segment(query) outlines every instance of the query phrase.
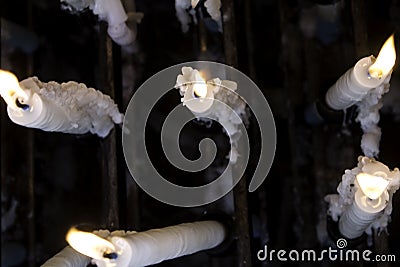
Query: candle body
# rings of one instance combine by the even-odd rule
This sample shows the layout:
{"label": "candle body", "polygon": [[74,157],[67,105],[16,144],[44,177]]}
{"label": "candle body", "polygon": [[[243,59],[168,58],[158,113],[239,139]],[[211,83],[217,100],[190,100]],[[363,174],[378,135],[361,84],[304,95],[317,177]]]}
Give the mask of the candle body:
{"label": "candle body", "polygon": [[[186,107],[190,110],[197,119],[207,122],[211,120],[214,120],[219,122],[230,139],[231,146],[231,150],[228,157],[232,163],[236,163],[238,156],[237,142],[241,135],[240,127],[244,125],[248,120],[249,115],[246,111],[246,102],[235,92],[238,87],[236,81],[222,80],[217,77],[206,82],[203,78],[199,78],[199,71],[190,67],[182,67],[182,73],[177,76],[175,87],[180,90],[180,94],[184,97],[181,100]],[[204,97],[196,97],[194,93],[194,86],[196,82],[205,86],[207,91]]]}
{"label": "candle body", "polygon": [[160,229],[155,229],[143,232],[135,233],[123,236],[113,236],[109,239],[119,251],[117,260],[110,260],[106,259],[98,260],[92,260],[100,267],[108,267],[113,266],[124,267],[145,266],[155,264],[167,260],[194,253],[199,251],[213,248],[222,243],[225,238],[225,230],[223,225],[215,221],[205,221],[201,222],[187,223]]}
{"label": "candle body", "polygon": [[60,131],[70,133],[81,134],[87,132],[88,124],[80,125],[84,127],[75,127],[70,121],[65,111],[60,107],[56,105],[52,102],[45,99],[40,98],[40,96],[35,93],[32,97],[32,110],[28,112],[22,112],[18,110],[15,110],[9,107],[7,108],[8,116],[14,123],[31,128],[41,129],[45,131]]}
{"label": "candle body", "polygon": [[67,246],[61,251],[53,257],[44,263],[41,267],[86,267],[90,262],[90,258],[86,256],[79,253],[69,246]]}
{"label": "candle body", "polygon": [[[95,15],[98,15],[101,20],[107,21],[108,25],[108,33],[112,40],[118,44],[122,46],[126,46],[132,44],[136,37],[136,31],[131,30],[125,23],[128,19],[128,16],[122,4],[121,0],[91,0],[93,1],[82,0],[78,1],[74,0],[61,0],[61,2],[65,2],[78,11],[82,11],[88,8],[92,10]],[[136,13],[135,16],[140,20],[142,16]]]}
{"label": "candle body", "polygon": [[367,198],[359,188],[355,194],[355,199],[351,206],[346,210],[342,216],[339,221],[339,228],[340,232],[344,237],[352,239],[356,238],[361,236],[368,227],[381,215],[381,211],[384,210],[387,205],[389,198],[388,192],[385,190],[384,194],[377,199],[372,201]]}
{"label": "candle body", "polygon": [[[361,235],[365,231],[368,235],[372,234],[372,229],[379,231],[386,231],[392,210],[392,203],[393,197],[386,197],[391,196],[400,188],[400,172],[398,167],[391,171],[386,165],[372,158],[360,156],[356,167],[350,170],[346,170],[342,177],[342,180],[337,188],[338,194],[326,195],[325,200],[330,203],[328,213],[334,221],[340,220],[339,229],[343,235],[349,238],[354,238]],[[368,208],[365,196],[361,199],[359,190],[355,191],[358,188],[354,186],[356,182],[356,176],[361,173],[364,173],[377,176],[384,177],[390,182],[386,193],[380,197],[385,199],[383,213],[378,210],[376,205],[373,209]],[[362,231],[353,225],[357,223],[363,224]],[[358,233],[354,234],[349,233],[349,229],[354,229]]]}
{"label": "candle body", "polygon": [[374,57],[372,56],[360,59],[353,68],[349,69],[345,74],[341,76],[335,84],[330,88],[326,94],[326,104],[333,109],[337,110],[341,110],[345,109],[362,100],[369,90],[378,86],[383,83],[386,77],[378,78],[374,78],[369,75],[368,70],[374,61]]}
{"label": "candle body", "polygon": [[55,82],[43,83],[35,77],[32,77],[20,82],[21,88],[28,94],[29,98],[27,104],[31,106],[29,110],[14,110],[8,106],[8,114],[11,120],[17,124],[28,127],[40,129],[46,131],[53,131],[76,134],[81,134],[89,132],[96,134],[101,137],[106,137],[116,123],[122,123],[123,115],[118,111],[118,107],[110,97],[92,88],[88,88],[83,84],[71,82],[60,84]]}

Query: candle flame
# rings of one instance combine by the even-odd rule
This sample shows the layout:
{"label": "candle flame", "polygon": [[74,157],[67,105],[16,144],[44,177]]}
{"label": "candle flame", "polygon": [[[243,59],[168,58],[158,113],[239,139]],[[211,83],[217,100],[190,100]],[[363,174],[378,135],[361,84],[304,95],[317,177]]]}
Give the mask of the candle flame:
{"label": "candle flame", "polygon": [[15,102],[18,99],[24,101],[28,100],[28,96],[24,90],[19,86],[19,83],[17,77],[12,73],[4,70],[0,70],[0,94],[3,98],[9,107],[10,107],[17,110],[18,108]]}
{"label": "candle flame", "polygon": [[396,54],[394,42],[394,35],[392,34],[386,41],[382,47],[376,60],[373,65],[370,66],[369,71],[371,77],[377,78],[381,78],[389,73],[392,69],[395,63],[396,59]]}
{"label": "candle flame", "polygon": [[191,0],[191,5],[193,9],[196,8],[197,4],[198,6],[199,0]]}
{"label": "candle flame", "polygon": [[379,198],[384,192],[387,188],[390,182],[384,178],[379,176],[372,175],[365,173],[359,173],[356,178],[362,192],[369,198],[374,200]]}
{"label": "candle flame", "polygon": [[94,259],[102,259],[105,252],[111,252],[115,251],[114,245],[110,242],[92,233],[78,230],[74,227],[67,232],[66,239],[70,246],[78,252]]}
{"label": "candle flame", "polygon": [[193,87],[193,91],[196,97],[201,97],[201,98],[206,96],[208,91],[206,82],[205,81],[200,74],[201,73],[196,72],[195,77],[195,79]]}

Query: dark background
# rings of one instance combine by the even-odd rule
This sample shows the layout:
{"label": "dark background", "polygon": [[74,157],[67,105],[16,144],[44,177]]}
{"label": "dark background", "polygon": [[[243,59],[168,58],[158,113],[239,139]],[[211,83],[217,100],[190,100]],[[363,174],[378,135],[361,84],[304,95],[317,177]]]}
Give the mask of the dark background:
{"label": "dark background", "polygon": [[[234,13],[233,19],[224,22],[224,33],[218,32],[215,23],[202,11],[197,10],[198,24],[191,24],[189,32],[183,33],[175,14],[174,1],[127,0],[125,5],[144,13],[143,21],[137,25],[138,33],[133,53],[112,44],[107,37],[106,26],[88,11],[76,14],[61,9],[58,1],[38,0],[1,1],[1,68],[13,71],[20,80],[30,76],[38,76],[41,81],[78,81],[112,95],[123,113],[132,94],[147,79],[159,71],[174,64],[196,60],[212,60],[233,65],[253,79],[266,96],[274,115],[278,139],[275,160],[266,180],[256,192],[248,194],[239,189],[215,203],[199,208],[175,208],[154,200],[137,187],[126,168],[121,147],[121,129],[119,125],[106,140],[90,135],[73,135],[28,129],[11,123],[7,116],[5,103],[1,100],[1,138],[2,266],[39,266],[65,246],[65,234],[72,225],[87,223],[93,228],[143,230],[197,220],[208,214],[212,216],[226,215],[232,222],[232,242],[224,251],[204,252],[163,263],[158,266],[283,266],[282,262],[259,262],[256,257],[257,251],[267,244],[269,249],[323,249],[334,245],[338,236],[328,234],[327,225],[325,195],[334,193],[344,171],[356,166],[360,151],[361,129],[354,119],[357,110],[350,108],[345,115],[328,113],[323,122],[316,121],[314,113],[306,112],[314,103],[321,103],[328,87],[361,57],[378,54],[380,47],[391,34],[399,31],[400,5],[399,0],[369,1],[289,1],[259,0],[223,1],[223,14]],[[216,177],[216,169],[226,165],[224,156],[229,149],[228,140],[216,123],[209,129],[192,122],[181,136],[182,151],[190,158],[195,158],[198,141],[205,136],[215,138],[222,152],[205,173],[188,176],[171,167],[160,153],[159,142],[150,142],[149,151],[159,169],[178,184],[189,185],[203,184]],[[396,65],[392,76],[390,93],[386,95],[380,123],[382,134],[380,160],[392,169],[399,166],[400,104],[399,72]],[[375,236],[371,247],[365,240],[354,247],[384,254],[395,254],[400,261],[400,198],[397,192],[387,235]],[[179,96],[171,94],[159,103],[149,122],[149,140],[156,140],[161,123],[173,101],[179,101]],[[398,266],[398,262],[389,264],[367,263],[326,262],[286,264],[296,266]],[[252,121],[249,130],[252,134],[252,157],[246,178],[251,175],[251,167],[257,162],[258,138],[257,124]],[[329,7],[339,13],[332,22],[321,15],[321,9]]]}

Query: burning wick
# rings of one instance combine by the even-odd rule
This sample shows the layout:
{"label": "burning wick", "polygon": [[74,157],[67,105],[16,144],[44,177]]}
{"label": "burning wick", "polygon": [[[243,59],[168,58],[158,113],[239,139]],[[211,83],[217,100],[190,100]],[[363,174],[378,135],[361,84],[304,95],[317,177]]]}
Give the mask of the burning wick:
{"label": "burning wick", "polygon": [[106,251],[103,253],[103,257],[109,259],[114,260],[118,258],[118,254],[115,252]]}
{"label": "burning wick", "polygon": [[374,63],[369,67],[368,72],[369,76],[373,78],[382,79],[382,77],[388,75],[386,74],[390,73],[395,63],[396,57],[396,55],[394,51],[394,35],[392,34],[386,41],[382,47]]}
{"label": "burning wick", "polygon": [[21,109],[25,111],[29,110],[30,108],[31,107],[27,104],[24,104],[23,101],[17,98],[15,102],[16,106]]}

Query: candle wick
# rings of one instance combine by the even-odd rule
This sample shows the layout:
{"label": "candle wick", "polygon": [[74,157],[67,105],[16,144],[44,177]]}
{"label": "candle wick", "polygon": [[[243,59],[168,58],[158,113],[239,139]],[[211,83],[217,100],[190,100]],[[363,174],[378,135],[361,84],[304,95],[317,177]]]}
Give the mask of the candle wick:
{"label": "candle wick", "polygon": [[378,71],[374,70],[373,72],[372,70],[372,74],[369,70],[368,73],[368,79],[376,78],[380,80],[380,78],[381,80],[383,75],[381,71]]}
{"label": "candle wick", "polygon": [[200,98],[201,96],[200,95],[195,92],[197,91],[193,91],[194,97],[196,98]]}
{"label": "candle wick", "polygon": [[21,103],[21,101],[17,98],[15,101],[16,106],[20,108],[25,111],[30,109],[30,106],[27,104]]}
{"label": "candle wick", "polygon": [[103,257],[108,259],[112,259],[114,260],[118,258],[118,254],[115,252],[106,251],[103,253]]}

